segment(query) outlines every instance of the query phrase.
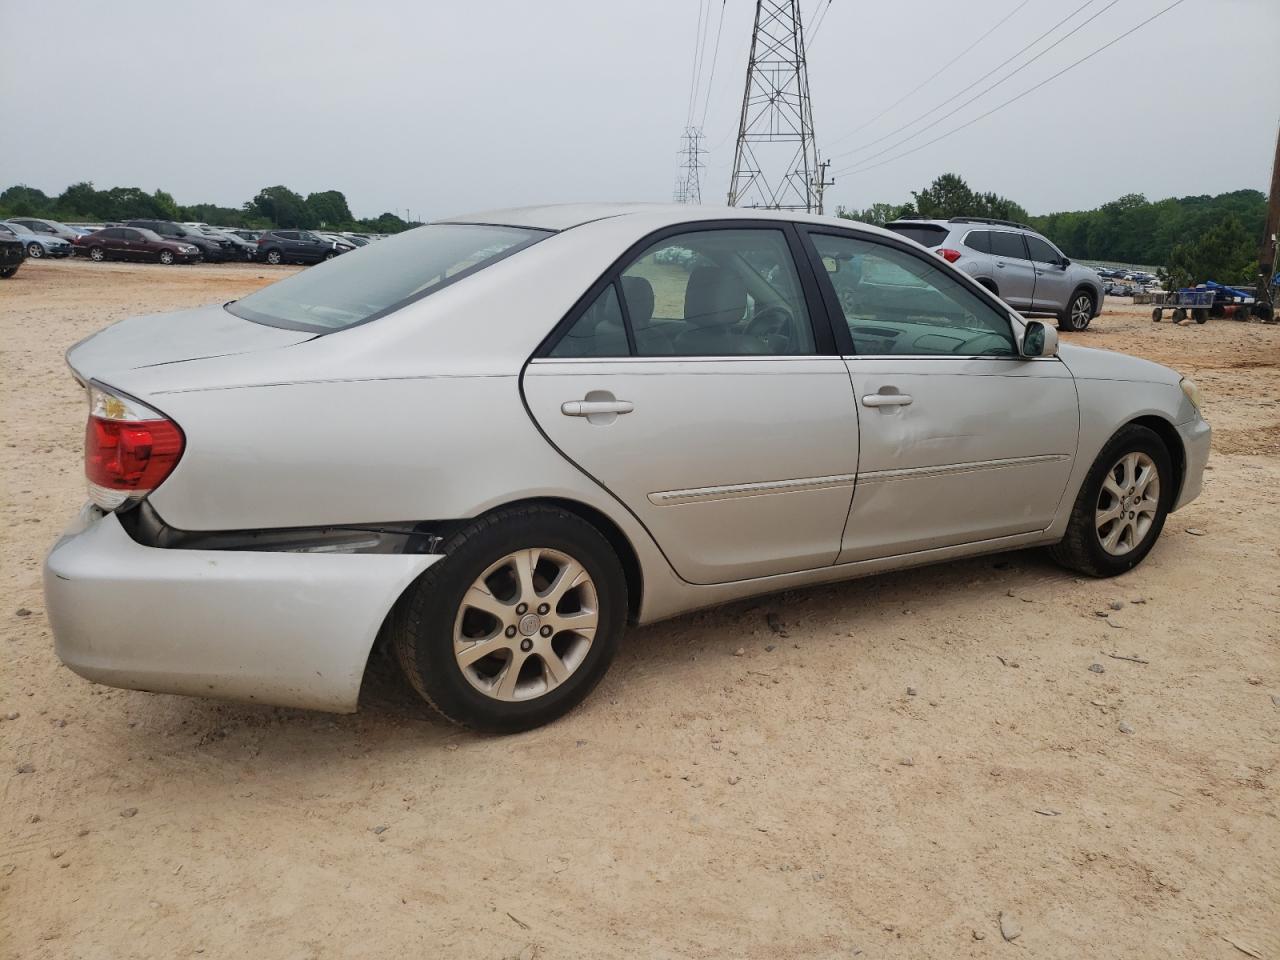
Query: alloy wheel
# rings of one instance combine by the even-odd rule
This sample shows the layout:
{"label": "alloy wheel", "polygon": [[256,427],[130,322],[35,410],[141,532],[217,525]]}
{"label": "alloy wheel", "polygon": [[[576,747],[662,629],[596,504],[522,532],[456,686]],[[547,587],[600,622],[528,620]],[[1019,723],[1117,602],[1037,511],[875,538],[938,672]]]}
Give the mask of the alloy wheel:
{"label": "alloy wheel", "polygon": [[453,647],[457,665],[471,686],[488,697],[503,701],[522,701],[540,697],[564,683],[583,664],[597,631],[599,606],[595,584],[584,566],[565,552],[544,548],[532,548],[511,552],[487,568],[464,594],[455,621]]}
{"label": "alloy wheel", "polygon": [[93,247],[90,251],[89,256],[93,261],[100,262],[105,259],[105,255],[101,247]]}
{"label": "alloy wheel", "polygon": [[1082,294],[1073,301],[1070,316],[1072,328],[1076,330],[1084,330],[1088,325],[1091,319],[1092,309],[1092,301],[1088,296]]}
{"label": "alloy wheel", "polygon": [[1124,556],[1142,544],[1151,530],[1158,515],[1160,500],[1160,478],[1158,469],[1150,456],[1141,452],[1130,452],[1121,457],[1105,475],[1095,509],[1095,527],[1102,549],[1113,556]]}
{"label": "alloy wheel", "polygon": [[44,256],[44,250],[38,242],[32,242],[28,245],[27,252],[29,257],[35,259],[40,258]]}

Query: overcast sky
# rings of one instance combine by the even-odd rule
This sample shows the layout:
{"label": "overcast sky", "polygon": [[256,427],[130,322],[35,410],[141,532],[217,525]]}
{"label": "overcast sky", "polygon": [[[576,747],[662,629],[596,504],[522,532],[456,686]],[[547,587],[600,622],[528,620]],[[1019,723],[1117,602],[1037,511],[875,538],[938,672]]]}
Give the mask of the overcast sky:
{"label": "overcast sky", "polygon": [[[49,2],[0,0],[5,54],[0,60],[0,188],[19,181],[55,194],[74,181],[168,189],[180,201],[239,205],[263,186],[282,183],[302,192],[342,189],[357,216],[409,209],[422,219],[496,206],[580,200],[670,200],[690,97],[699,0],[462,0],[364,0]],[[1131,191],[1153,198],[1267,187],[1280,110],[1279,0],[1187,0],[1160,19],[1006,109],[908,157],[863,173],[842,173],[827,193],[828,208],[901,200],[942,172],[957,171],[975,188],[1006,194],[1035,213],[1091,207]],[[920,115],[977,79],[1083,2],[1060,0],[1019,0],[831,0],[825,19],[810,39],[810,79],[819,148],[831,156],[859,147]],[[700,90],[715,60],[705,125],[709,148],[703,199],[724,202],[755,5],[749,0],[709,0],[713,13]],[[1170,0],[1118,0],[1112,8],[1018,75],[902,149],[917,145],[1021,92],[1169,4]],[[998,23],[992,34],[925,88],[855,135],[849,135]],[[837,172],[903,137],[913,129],[832,163]],[[1055,37],[1112,2],[1096,0]],[[1006,72],[1001,71],[930,118],[948,111]],[[718,56],[712,52],[722,2],[726,11]],[[828,0],[802,0],[806,18]]]}

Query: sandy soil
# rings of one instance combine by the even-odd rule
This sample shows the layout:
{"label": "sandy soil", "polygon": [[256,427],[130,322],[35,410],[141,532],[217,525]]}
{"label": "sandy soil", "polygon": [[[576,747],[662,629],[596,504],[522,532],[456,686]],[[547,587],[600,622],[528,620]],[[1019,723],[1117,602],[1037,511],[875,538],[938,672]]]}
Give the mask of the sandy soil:
{"label": "sandy soil", "polygon": [[[1199,378],[1218,444],[1203,497],[1170,521],[1160,545],[1140,569],[1113,582],[1080,581],[1036,553],[1016,553],[743,603],[633,632],[602,688],[568,719],[523,736],[484,739],[444,725],[416,706],[385,667],[369,681],[361,714],[339,717],[110,690],[79,680],[55,660],[39,586],[39,558],[82,501],[83,401],[60,359],[69,343],[127,314],[235,297],[285,272],[252,266],[175,268],[31,262],[0,288],[4,453],[0,719],[0,955],[17,958],[232,957],[666,958],[1043,957],[1280,958],[1280,492],[1280,328],[1214,320],[1202,327],[1153,326],[1145,309],[1114,306],[1074,341],[1148,355]],[[140,609],[139,631],[166,614]]]}

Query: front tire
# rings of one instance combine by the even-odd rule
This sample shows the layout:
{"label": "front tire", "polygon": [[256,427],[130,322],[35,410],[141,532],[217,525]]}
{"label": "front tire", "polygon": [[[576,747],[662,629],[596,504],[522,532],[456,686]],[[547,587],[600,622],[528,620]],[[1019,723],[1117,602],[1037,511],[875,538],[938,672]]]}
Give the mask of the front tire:
{"label": "front tire", "polygon": [[160,263],[164,265],[171,265],[174,263],[175,259],[173,252],[168,250],[164,250],[159,253],[158,259]]}
{"label": "front tire", "polygon": [[1087,329],[1094,315],[1095,302],[1092,294],[1084,290],[1077,290],[1073,295],[1065,310],[1059,316],[1058,326],[1060,330],[1078,332]]}
{"label": "front tire", "polygon": [[18,269],[17,265],[0,269],[0,279],[8,279],[14,276]]}
{"label": "front tire", "polygon": [[511,733],[543,725],[567,713],[587,696],[606,672],[620,641],[627,611],[627,589],[620,562],[605,537],[577,515],[545,505],[501,509],[474,522],[451,538],[443,550],[446,555],[412,585],[394,608],[389,625],[391,645],[409,682],[429,704],[450,721],[491,733]]}
{"label": "front tire", "polygon": [[27,254],[29,258],[36,259],[42,258],[45,254],[44,248],[38,243],[33,241],[34,242],[29,243],[27,249]]}
{"label": "front tire", "polygon": [[1172,504],[1175,482],[1171,458],[1163,440],[1150,429],[1133,423],[1121,429],[1104,448],[1087,475],[1073,508],[1064,539],[1050,550],[1055,560],[1064,566],[1093,577],[1111,577],[1130,570],[1143,560],[1157,541]]}

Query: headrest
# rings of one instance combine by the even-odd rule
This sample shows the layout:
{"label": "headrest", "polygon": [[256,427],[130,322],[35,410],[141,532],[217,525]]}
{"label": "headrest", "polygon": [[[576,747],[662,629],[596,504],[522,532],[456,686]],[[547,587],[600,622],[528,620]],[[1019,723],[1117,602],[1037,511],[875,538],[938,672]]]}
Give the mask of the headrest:
{"label": "headrest", "polygon": [[621,276],[622,287],[632,326],[636,328],[646,327],[653,317],[655,302],[654,293],[651,283],[643,277],[635,276]]}
{"label": "headrest", "polygon": [[685,321],[697,327],[728,326],[739,322],[745,313],[747,293],[745,285],[737,275],[725,268],[716,266],[697,267],[690,275],[685,290]]}

